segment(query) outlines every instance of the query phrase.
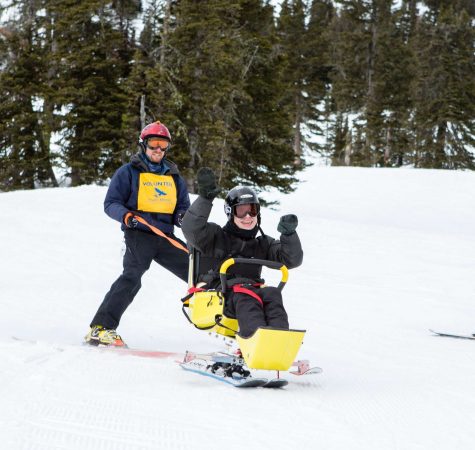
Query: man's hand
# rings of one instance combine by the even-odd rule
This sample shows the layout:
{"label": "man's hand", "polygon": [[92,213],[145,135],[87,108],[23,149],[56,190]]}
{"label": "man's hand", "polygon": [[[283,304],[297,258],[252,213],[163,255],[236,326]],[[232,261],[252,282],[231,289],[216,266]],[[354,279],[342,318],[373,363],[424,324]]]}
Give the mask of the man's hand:
{"label": "man's hand", "polygon": [[186,211],[180,211],[175,214],[175,225],[180,228],[181,228],[184,216]]}
{"label": "man's hand", "polygon": [[123,219],[124,225],[125,223],[126,227],[132,229],[137,227],[138,222],[135,216],[132,212],[127,212],[129,213],[126,213]]}

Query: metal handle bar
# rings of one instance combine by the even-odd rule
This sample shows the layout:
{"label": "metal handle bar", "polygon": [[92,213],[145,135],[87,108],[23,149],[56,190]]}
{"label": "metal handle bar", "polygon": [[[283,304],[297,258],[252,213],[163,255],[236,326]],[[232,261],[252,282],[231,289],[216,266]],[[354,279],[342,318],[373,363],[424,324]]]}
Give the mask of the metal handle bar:
{"label": "metal handle bar", "polygon": [[284,287],[288,279],[288,271],[287,267],[283,264],[278,262],[259,259],[237,258],[229,258],[223,262],[220,268],[220,278],[223,295],[226,291],[227,287],[227,277],[226,273],[229,268],[233,265],[237,263],[256,265],[264,266],[273,269],[280,270],[282,273],[282,277],[280,282],[277,288],[281,291]]}

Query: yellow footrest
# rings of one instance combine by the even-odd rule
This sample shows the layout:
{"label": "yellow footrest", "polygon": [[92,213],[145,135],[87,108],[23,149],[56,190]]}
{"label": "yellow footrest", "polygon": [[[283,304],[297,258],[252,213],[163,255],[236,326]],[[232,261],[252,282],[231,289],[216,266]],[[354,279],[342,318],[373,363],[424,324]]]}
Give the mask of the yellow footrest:
{"label": "yellow footrest", "polygon": [[287,371],[290,368],[296,357],[304,338],[306,330],[287,330],[265,327],[259,327],[253,335],[248,338],[243,338],[238,335],[236,337],[242,354],[247,366],[254,369],[273,370]]}

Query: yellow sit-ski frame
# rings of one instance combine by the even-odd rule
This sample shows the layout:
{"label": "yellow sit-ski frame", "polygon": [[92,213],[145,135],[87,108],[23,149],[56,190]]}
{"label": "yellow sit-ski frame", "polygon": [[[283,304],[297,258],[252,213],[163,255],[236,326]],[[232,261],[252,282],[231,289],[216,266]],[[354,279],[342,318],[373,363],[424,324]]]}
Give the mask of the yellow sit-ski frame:
{"label": "yellow sit-ski frame", "polygon": [[286,371],[290,368],[295,360],[303,340],[305,334],[305,330],[286,330],[264,327],[259,327],[251,337],[247,338],[243,338],[238,335],[236,337],[242,354],[247,366],[251,368],[258,369]]}
{"label": "yellow sit-ski frame", "polygon": [[[223,262],[220,268],[220,275],[222,290],[198,291],[193,293],[183,306],[189,306],[190,314],[185,314],[197,328],[210,330],[219,334],[237,339],[244,359],[248,368],[285,371],[290,368],[296,357],[305,335],[305,330],[286,330],[260,326],[252,336],[243,339],[238,333],[238,321],[227,317],[223,315],[224,305],[224,300],[227,287],[226,271],[235,263],[254,264],[280,270],[282,274],[282,278],[277,288],[282,290],[288,280],[288,270],[285,265],[272,261],[241,258],[230,258]],[[189,286],[193,286],[192,268],[190,268]],[[190,265],[192,265],[192,256],[190,256]]]}

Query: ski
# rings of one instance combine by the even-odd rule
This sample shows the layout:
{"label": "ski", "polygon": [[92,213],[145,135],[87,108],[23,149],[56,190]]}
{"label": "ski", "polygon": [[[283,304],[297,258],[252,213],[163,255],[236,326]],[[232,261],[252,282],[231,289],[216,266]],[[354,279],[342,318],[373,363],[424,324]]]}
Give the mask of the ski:
{"label": "ski", "polygon": [[224,353],[214,353],[200,354],[187,351],[183,361],[177,361],[183,369],[214,378],[232,385],[236,387],[253,387],[276,388],[284,387],[289,383],[287,380],[279,378],[268,380],[267,378],[257,377],[255,379],[245,365],[244,359],[240,356]]}
{"label": "ski", "polygon": [[219,363],[213,370],[213,366],[217,363],[210,365],[208,360],[199,358],[195,358],[179,363],[184,370],[185,370],[212,378],[239,388],[247,388],[265,386],[269,381],[265,378],[254,378],[250,375],[244,376],[237,374],[231,374],[227,375],[225,371],[218,369],[220,368]]}
{"label": "ski", "polygon": [[454,333],[440,332],[430,329],[428,330],[438,336],[445,337],[449,337],[459,339],[475,340],[475,335],[467,334],[458,334]]}
{"label": "ski", "polygon": [[[245,365],[244,359],[239,355],[230,354],[221,352],[209,353],[195,353],[187,350],[183,361],[177,361],[183,369],[209,376],[234,385],[238,384],[244,387],[248,386],[253,387],[278,388],[283,387],[289,384],[288,380],[279,378],[269,380],[265,378],[255,378],[252,380],[261,380],[254,383],[247,384],[240,380],[231,379],[230,374],[226,375],[215,373],[217,368],[227,368],[228,372],[233,370],[229,368],[236,367],[245,372],[238,375],[242,378],[248,379],[250,372]],[[288,373],[298,376],[321,374],[323,370],[319,367],[311,367],[308,360],[301,360],[293,362],[292,367],[296,369]]]}
{"label": "ski", "polygon": [[249,387],[280,388],[290,384],[286,379],[278,378],[269,380],[266,378],[255,378],[251,376],[234,378],[211,372],[208,361],[199,359],[194,359],[190,361],[178,363],[185,370],[209,377],[240,388]]}
{"label": "ski", "polygon": [[[227,353],[203,353],[203,354],[187,351],[185,355],[185,360],[190,360],[194,358],[199,358],[212,361],[219,362],[223,362],[234,363],[238,364],[245,365],[245,361],[242,357],[235,355],[231,355]],[[306,375],[314,375],[322,373],[323,369],[319,367],[311,366],[308,360],[298,360],[293,363],[292,366],[295,370],[289,372],[290,374],[299,376]]]}

